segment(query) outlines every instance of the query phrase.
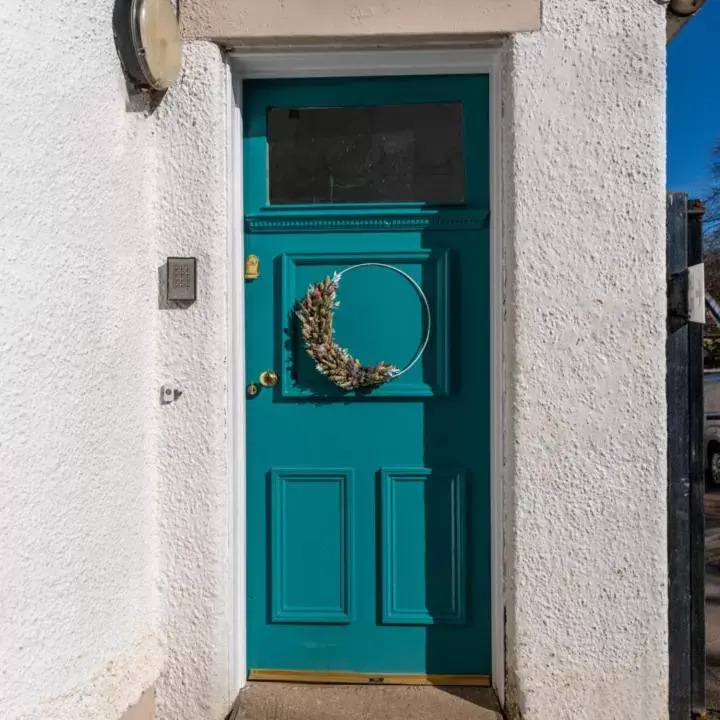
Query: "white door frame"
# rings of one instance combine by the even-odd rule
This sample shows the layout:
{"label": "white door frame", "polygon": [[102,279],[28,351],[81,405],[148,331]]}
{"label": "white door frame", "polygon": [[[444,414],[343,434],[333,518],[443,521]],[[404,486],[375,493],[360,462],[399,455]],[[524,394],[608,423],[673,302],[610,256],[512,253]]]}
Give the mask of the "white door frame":
{"label": "white door frame", "polygon": [[231,573],[229,686],[232,700],[246,682],[246,486],[245,443],[244,265],[243,159],[242,154],[243,123],[242,82],[247,79],[454,74],[490,74],[491,209],[491,287],[492,325],[491,522],[492,682],[502,704],[505,689],[504,572],[504,452],[506,417],[504,406],[505,374],[503,366],[503,215],[500,47],[429,47],[423,49],[341,49],[313,48],[274,50],[239,50],[228,53],[227,66],[229,175],[228,288],[229,355],[228,360],[228,444],[231,505],[229,523]]}

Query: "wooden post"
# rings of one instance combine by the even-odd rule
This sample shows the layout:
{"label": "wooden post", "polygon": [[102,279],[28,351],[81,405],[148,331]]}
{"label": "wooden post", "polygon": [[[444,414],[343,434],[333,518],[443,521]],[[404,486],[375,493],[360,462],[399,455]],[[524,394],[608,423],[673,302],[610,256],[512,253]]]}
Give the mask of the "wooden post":
{"label": "wooden post", "polygon": [[689,321],[688,292],[688,267],[702,263],[702,203],[689,201],[684,193],[672,193],[668,195],[667,230],[668,330],[666,349],[667,365],[668,477],[668,527],[670,691],[670,720],[683,720],[704,714],[705,705],[704,553],[704,478],[703,325]]}

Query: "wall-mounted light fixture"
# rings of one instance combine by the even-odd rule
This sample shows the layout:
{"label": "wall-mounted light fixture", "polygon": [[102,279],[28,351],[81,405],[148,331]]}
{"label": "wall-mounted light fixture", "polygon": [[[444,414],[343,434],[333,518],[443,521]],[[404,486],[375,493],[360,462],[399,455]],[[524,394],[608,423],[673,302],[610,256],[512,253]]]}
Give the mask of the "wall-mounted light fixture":
{"label": "wall-mounted light fixture", "polygon": [[666,30],[667,42],[669,42],[696,13],[701,9],[706,0],[663,0],[663,4],[667,6],[666,14],[667,14]]}
{"label": "wall-mounted light fixture", "polygon": [[679,17],[689,17],[695,14],[701,8],[705,1],[706,0],[669,0],[668,5],[668,10],[673,14]]}
{"label": "wall-mounted light fixture", "polygon": [[125,71],[131,82],[138,87],[147,89],[167,90],[180,73],[182,58],[182,44],[176,12],[171,0],[116,0],[114,16],[114,25],[117,49]]}

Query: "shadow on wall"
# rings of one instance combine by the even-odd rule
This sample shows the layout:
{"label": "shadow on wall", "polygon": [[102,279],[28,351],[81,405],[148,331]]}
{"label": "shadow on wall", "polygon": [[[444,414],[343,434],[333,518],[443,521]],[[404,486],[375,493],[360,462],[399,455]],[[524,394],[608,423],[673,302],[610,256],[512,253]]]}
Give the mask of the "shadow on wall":
{"label": "shadow on wall", "polygon": [[185,301],[172,301],[168,300],[168,294],[167,289],[168,285],[167,274],[167,265],[163,264],[158,267],[158,308],[161,310],[183,310],[188,309],[194,304],[195,300]]}

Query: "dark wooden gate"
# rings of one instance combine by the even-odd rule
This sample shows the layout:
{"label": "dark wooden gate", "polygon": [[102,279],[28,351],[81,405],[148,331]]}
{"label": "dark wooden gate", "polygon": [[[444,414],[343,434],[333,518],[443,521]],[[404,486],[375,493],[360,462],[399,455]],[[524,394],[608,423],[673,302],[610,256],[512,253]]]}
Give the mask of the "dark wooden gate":
{"label": "dark wooden gate", "polygon": [[684,193],[672,193],[668,195],[667,212],[668,333],[667,338],[668,479],[669,621],[670,665],[670,720],[683,720],[704,715],[705,709],[704,542],[704,474],[703,337],[704,301],[702,255],[702,204],[688,199]]}

